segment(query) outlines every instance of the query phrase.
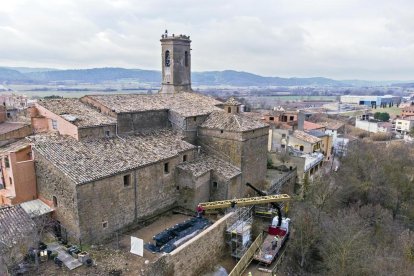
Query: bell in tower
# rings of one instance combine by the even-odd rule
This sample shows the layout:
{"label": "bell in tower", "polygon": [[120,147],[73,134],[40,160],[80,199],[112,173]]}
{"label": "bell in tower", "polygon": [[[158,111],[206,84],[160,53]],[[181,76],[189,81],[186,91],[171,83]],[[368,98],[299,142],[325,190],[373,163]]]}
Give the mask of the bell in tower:
{"label": "bell in tower", "polygon": [[161,37],[162,59],[162,85],[160,93],[168,93],[191,92],[191,60],[190,47],[191,41],[189,36],[183,35],[176,36],[173,34],[169,35],[167,29]]}

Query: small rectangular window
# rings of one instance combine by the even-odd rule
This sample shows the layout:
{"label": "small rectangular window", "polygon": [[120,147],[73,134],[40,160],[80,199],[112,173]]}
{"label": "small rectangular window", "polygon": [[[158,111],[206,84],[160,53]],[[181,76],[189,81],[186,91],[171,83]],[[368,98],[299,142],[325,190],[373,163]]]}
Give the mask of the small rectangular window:
{"label": "small rectangular window", "polygon": [[282,138],[285,138],[286,136],[286,134],[282,134]]}
{"label": "small rectangular window", "polygon": [[169,173],[169,163],[167,162],[168,163],[164,163],[164,173],[167,174]]}
{"label": "small rectangular window", "polygon": [[196,121],[197,119],[197,117],[194,117],[193,120]]}
{"label": "small rectangular window", "polygon": [[124,175],[123,178],[123,182],[125,187],[130,186],[131,180],[131,176],[129,173],[128,175]]}
{"label": "small rectangular window", "polygon": [[294,120],[294,116],[290,116],[290,121],[293,121]]}
{"label": "small rectangular window", "polygon": [[57,128],[57,121],[52,119],[52,128],[56,130]]}
{"label": "small rectangular window", "polygon": [[11,185],[13,185],[13,181],[11,177],[9,177],[10,186]]}
{"label": "small rectangular window", "polygon": [[4,160],[5,162],[5,167],[8,168],[10,167],[9,159],[7,155]]}
{"label": "small rectangular window", "polygon": [[213,188],[217,189],[216,188],[218,187],[218,183],[217,182],[213,182]]}
{"label": "small rectangular window", "polygon": [[105,131],[105,135],[106,137],[110,137],[110,131],[106,130],[108,131]]}
{"label": "small rectangular window", "polygon": [[102,228],[105,229],[108,227],[108,221],[103,221],[102,224]]}
{"label": "small rectangular window", "polygon": [[270,122],[271,121],[274,121],[274,117],[269,117]]}
{"label": "small rectangular window", "polygon": [[183,155],[183,162],[186,162],[187,160],[187,155]]}

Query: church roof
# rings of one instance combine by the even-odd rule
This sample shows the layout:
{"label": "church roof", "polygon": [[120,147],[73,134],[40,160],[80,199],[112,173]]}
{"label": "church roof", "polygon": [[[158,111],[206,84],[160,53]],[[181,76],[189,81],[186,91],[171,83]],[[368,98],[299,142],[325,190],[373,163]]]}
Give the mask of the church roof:
{"label": "church roof", "polygon": [[183,152],[196,147],[187,142],[182,140],[182,135],[172,130],[162,129],[163,130],[150,131],[133,135],[126,136],[122,138],[98,138],[79,141],[69,136],[53,135],[38,135],[30,137],[33,142],[33,149],[53,164],[63,173],[71,179],[77,184],[82,184],[114,175],[151,164],[174,157]]}
{"label": "church roof", "polygon": [[62,99],[42,100],[37,102],[38,105],[42,106],[48,110],[77,126],[81,128],[84,127],[90,127],[104,125],[111,125],[116,124],[116,118],[106,115],[87,105],[83,103],[77,98],[72,98],[70,99],[66,98]]}
{"label": "church roof", "polygon": [[192,92],[180,92],[182,93],[168,94],[155,94],[151,95],[137,94],[98,95],[88,95],[88,97],[97,101],[113,111],[117,113],[124,113],[148,111],[159,110],[171,110],[185,117],[189,117],[208,114],[215,110],[219,110],[219,108],[215,106],[223,103],[207,96]]}
{"label": "church roof", "polygon": [[268,127],[268,125],[260,121],[244,115],[239,113],[237,114],[231,113],[227,113],[221,110],[219,111],[215,111],[210,114],[205,121],[201,125],[202,128],[206,128],[224,130],[235,132],[241,132],[248,131],[256,129]]}
{"label": "church roof", "polygon": [[230,97],[230,99],[229,97],[225,103],[224,101],[224,105],[227,106],[237,106],[241,105],[241,103],[237,101],[234,97]]}
{"label": "church roof", "polygon": [[208,155],[203,154],[194,160],[183,163],[177,166],[180,169],[190,172],[193,176],[198,177],[208,172],[209,171],[213,171],[218,174],[226,178],[227,179],[231,179],[241,174],[240,169],[228,162]]}

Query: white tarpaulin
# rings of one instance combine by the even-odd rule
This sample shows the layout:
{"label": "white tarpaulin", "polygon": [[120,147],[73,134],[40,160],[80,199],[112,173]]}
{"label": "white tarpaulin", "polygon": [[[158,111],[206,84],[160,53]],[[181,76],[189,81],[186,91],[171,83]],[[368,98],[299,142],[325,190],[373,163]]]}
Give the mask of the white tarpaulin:
{"label": "white tarpaulin", "polygon": [[143,240],[135,237],[131,236],[131,248],[130,252],[137,255],[142,256],[143,256],[143,244],[144,246]]}

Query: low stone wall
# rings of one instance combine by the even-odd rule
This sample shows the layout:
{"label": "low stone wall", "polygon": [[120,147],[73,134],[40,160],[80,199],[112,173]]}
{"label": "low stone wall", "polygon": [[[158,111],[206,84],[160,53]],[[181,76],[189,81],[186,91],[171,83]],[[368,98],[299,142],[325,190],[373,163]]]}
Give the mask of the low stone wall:
{"label": "low stone wall", "polygon": [[146,275],[166,275],[183,276],[202,275],[202,273],[211,269],[217,264],[224,254],[229,253],[226,249],[225,232],[227,226],[227,222],[233,222],[235,218],[233,211],[220,219],[201,233],[185,243],[169,254],[164,255],[163,257],[156,262],[152,264],[152,269],[148,270]]}

